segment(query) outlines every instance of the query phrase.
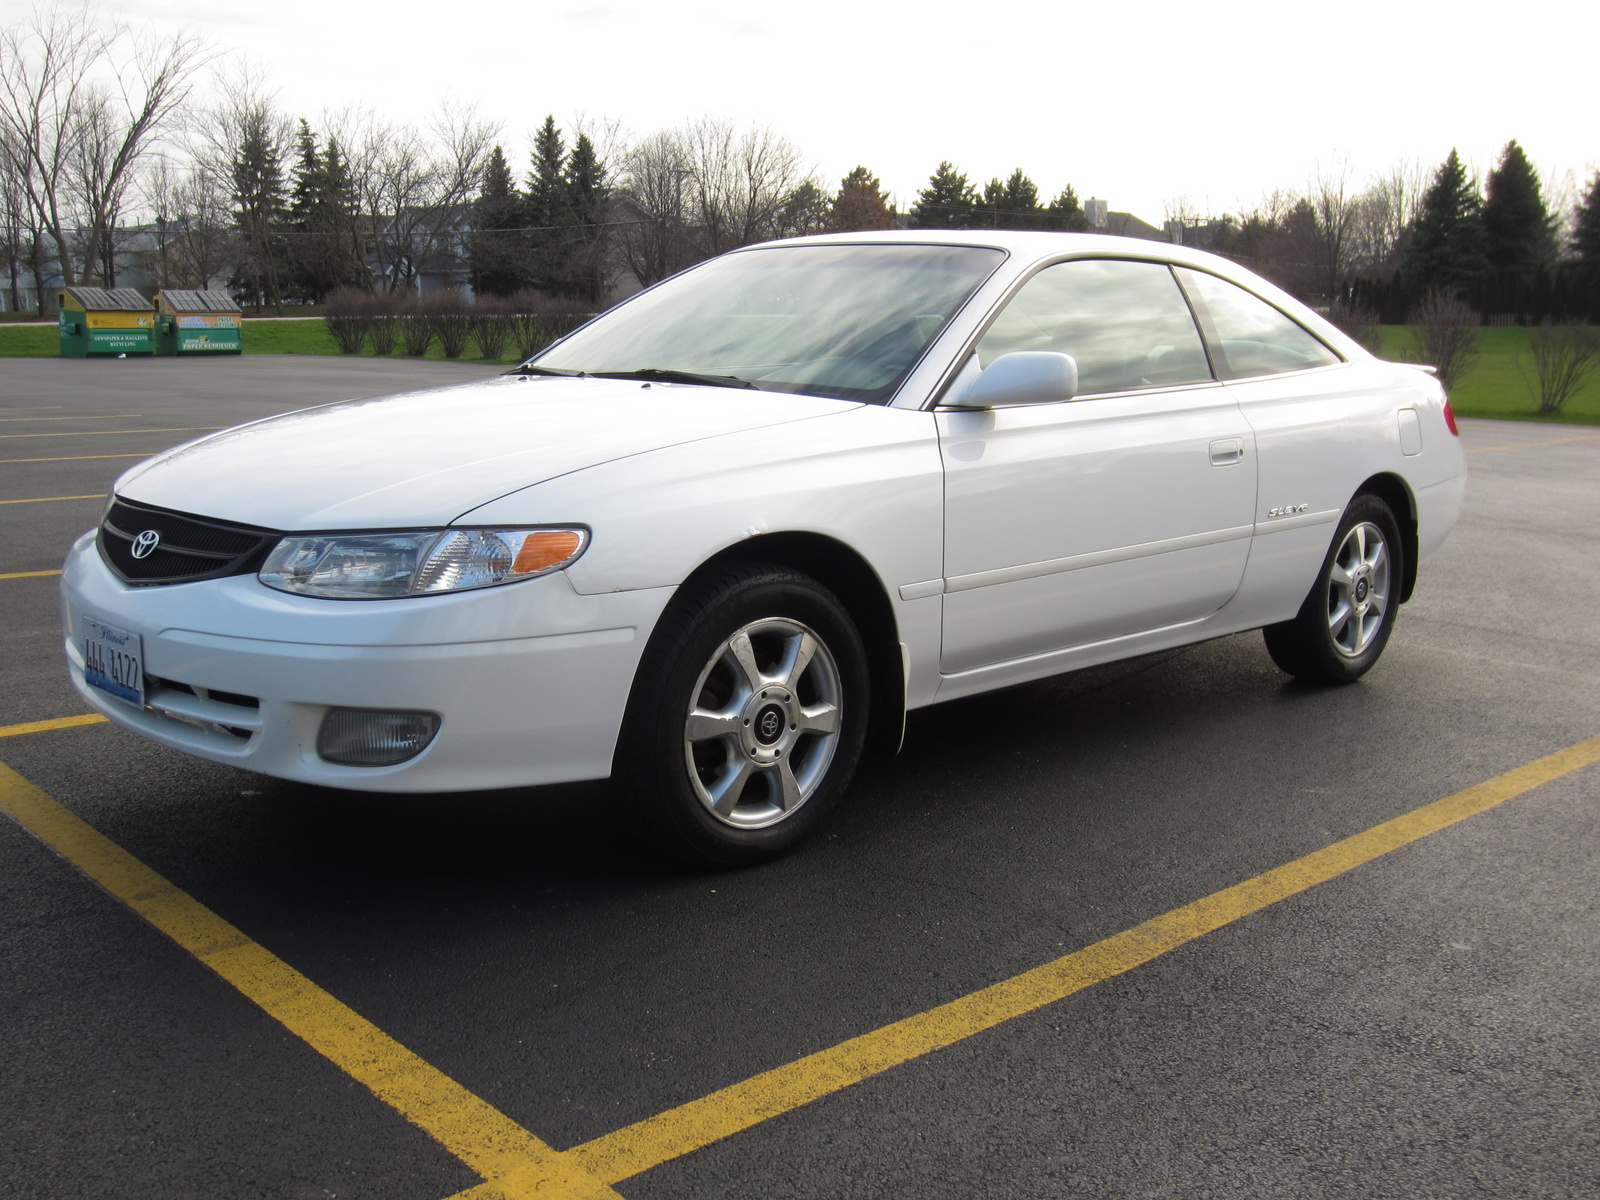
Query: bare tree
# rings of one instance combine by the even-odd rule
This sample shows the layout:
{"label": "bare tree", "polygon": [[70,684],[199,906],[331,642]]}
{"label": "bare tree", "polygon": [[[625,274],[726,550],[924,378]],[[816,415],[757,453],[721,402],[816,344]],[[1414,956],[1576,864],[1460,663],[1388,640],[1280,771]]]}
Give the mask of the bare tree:
{"label": "bare tree", "polygon": [[[1600,365],[1600,336],[1593,327],[1577,324],[1557,324],[1547,319],[1530,333],[1529,355],[1536,382],[1533,388],[1540,414],[1557,414]],[[1517,366],[1526,381],[1526,372],[1519,357]]]}
{"label": "bare tree", "polygon": [[160,40],[134,38],[125,25],[58,8],[36,10],[30,21],[0,30],[0,143],[16,177],[25,180],[29,203],[54,245],[58,267],[65,283],[96,275],[111,286],[116,282],[113,235],[141,160],[191,91],[194,75],[208,55],[202,40],[188,33]]}
{"label": "bare tree", "polygon": [[69,177],[86,227],[83,259],[85,275],[97,274],[106,286],[115,287],[116,261],[115,231],[137,169],[153,141],[191,95],[195,72],[208,55],[203,42],[196,35],[184,34],[160,40],[150,38],[133,41],[127,61],[117,61],[113,54],[129,36],[119,28],[116,39],[107,49],[106,58],[113,84],[92,86],[85,90],[75,127],[75,141],[69,157]]}
{"label": "bare tree", "polygon": [[76,282],[70,232],[72,225],[68,189],[73,156],[85,107],[94,92],[91,72],[108,51],[114,37],[79,15],[54,8],[37,10],[29,22],[0,29],[0,146],[26,190],[27,200],[44,232],[53,240],[59,273],[68,287]]}
{"label": "bare tree", "polygon": [[1313,236],[1313,255],[1318,278],[1317,285],[1322,295],[1330,299],[1336,296],[1350,272],[1359,204],[1352,182],[1348,160],[1341,158],[1331,163],[1318,164],[1309,186],[1307,197],[1315,217]]}
{"label": "bare tree", "polygon": [[1423,362],[1433,365],[1442,384],[1448,390],[1463,377],[1476,361],[1480,339],[1479,318],[1472,308],[1452,291],[1443,288],[1431,290],[1411,314],[1412,337],[1415,351]]}
{"label": "bare tree", "polygon": [[1357,200],[1357,211],[1351,234],[1350,260],[1353,271],[1370,275],[1388,274],[1397,267],[1406,229],[1415,218],[1421,197],[1429,181],[1428,172],[1419,162],[1399,163],[1384,174],[1372,178]]}
{"label": "bare tree", "polygon": [[690,241],[685,193],[692,174],[677,132],[662,130],[636,143],[622,158],[622,177],[617,212],[621,221],[619,243],[623,264],[647,287],[696,260]]}
{"label": "bare tree", "polygon": [[371,182],[357,187],[367,191],[368,218],[372,223],[380,273],[387,275],[391,289],[414,290],[420,272],[452,260],[459,243],[466,237],[471,204],[479,188],[485,161],[500,127],[478,116],[474,107],[451,105],[445,107],[429,138],[411,127],[374,128],[368,132],[371,143],[356,151],[359,159],[371,158]]}
{"label": "bare tree", "polygon": [[730,123],[705,116],[687,126],[677,135],[689,176],[698,247],[703,258],[779,235],[786,202],[805,177],[798,148],[769,129],[754,126],[741,132]]}

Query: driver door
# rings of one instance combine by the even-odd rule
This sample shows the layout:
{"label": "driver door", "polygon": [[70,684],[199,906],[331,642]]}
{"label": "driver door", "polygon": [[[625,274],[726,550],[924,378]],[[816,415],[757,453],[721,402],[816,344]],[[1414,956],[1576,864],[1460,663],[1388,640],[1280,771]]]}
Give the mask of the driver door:
{"label": "driver door", "polygon": [[977,368],[1012,350],[1056,350],[1073,355],[1079,365],[1080,395],[1069,401],[1011,408],[935,413],[945,471],[945,574],[941,671],[948,675],[1205,618],[1220,609],[1239,587],[1249,550],[1256,491],[1254,438],[1232,395],[1214,379],[1192,313],[1166,264],[1128,260],[1075,260],[1045,267],[1020,289],[976,346]]}

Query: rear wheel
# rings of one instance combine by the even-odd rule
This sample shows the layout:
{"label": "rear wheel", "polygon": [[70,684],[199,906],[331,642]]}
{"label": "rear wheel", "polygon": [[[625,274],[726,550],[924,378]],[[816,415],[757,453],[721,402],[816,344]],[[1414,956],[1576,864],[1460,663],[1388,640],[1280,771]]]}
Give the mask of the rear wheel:
{"label": "rear wheel", "polygon": [[1332,684],[1354,682],[1377,662],[1390,636],[1398,611],[1400,583],[1403,577],[1398,523],[1387,503],[1376,495],[1364,494],[1353,500],[1341,521],[1316,582],[1293,620],[1263,629],[1268,652],[1280,669],[1309,682]]}
{"label": "rear wheel", "polygon": [[680,859],[707,866],[738,866],[770,859],[788,851],[815,829],[848,785],[864,741],[869,696],[864,649],[847,612],[823,585],[798,571],[762,564],[744,564],[694,585],[661,622],[641,665],[617,755],[617,779],[651,844]]}

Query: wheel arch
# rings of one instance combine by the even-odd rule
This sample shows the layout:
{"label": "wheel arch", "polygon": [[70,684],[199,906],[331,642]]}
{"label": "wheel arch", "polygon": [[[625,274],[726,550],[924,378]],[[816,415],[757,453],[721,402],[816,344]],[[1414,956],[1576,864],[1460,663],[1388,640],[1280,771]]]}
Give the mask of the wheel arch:
{"label": "wheel arch", "polygon": [[759,561],[789,567],[812,576],[834,593],[855,622],[866,650],[871,700],[867,746],[894,753],[900,746],[905,720],[905,675],[897,622],[887,588],[867,560],[852,547],[827,535],[798,531],[759,534],[727,546],[702,563],[685,579],[684,584],[735,561]]}
{"label": "wheel arch", "polygon": [[1383,499],[1393,511],[1400,526],[1403,548],[1403,566],[1400,601],[1404,603],[1410,599],[1414,590],[1418,572],[1419,536],[1416,500],[1408,484],[1399,475],[1383,472],[1365,479],[1354,495],[1371,494]]}

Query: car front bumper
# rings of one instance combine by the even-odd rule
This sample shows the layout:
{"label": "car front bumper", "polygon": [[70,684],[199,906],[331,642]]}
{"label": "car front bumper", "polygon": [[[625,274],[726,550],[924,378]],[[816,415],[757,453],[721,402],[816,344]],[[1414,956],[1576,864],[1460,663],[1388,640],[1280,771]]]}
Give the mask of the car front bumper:
{"label": "car front bumper", "polygon": [[[77,540],[65,564],[61,583],[65,645],[72,681],[91,707],[125,728],[184,752],[284,779],[366,791],[446,792],[594,779],[608,776],[622,717],[643,645],[673,590],[660,588],[587,596],[577,593],[563,572],[511,585],[440,596],[376,601],[331,601],[276,592],[249,576],[154,587],[128,587],[102,562],[91,533]],[[323,718],[332,707],[433,712],[443,719],[438,733],[422,753],[398,766],[348,766],[322,760],[315,747]],[[82,624],[90,618],[140,636],[147,695],[143,709],[114,697],[85,681]]]}

